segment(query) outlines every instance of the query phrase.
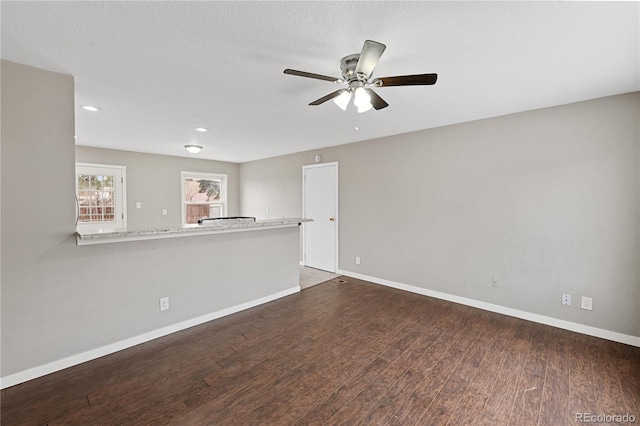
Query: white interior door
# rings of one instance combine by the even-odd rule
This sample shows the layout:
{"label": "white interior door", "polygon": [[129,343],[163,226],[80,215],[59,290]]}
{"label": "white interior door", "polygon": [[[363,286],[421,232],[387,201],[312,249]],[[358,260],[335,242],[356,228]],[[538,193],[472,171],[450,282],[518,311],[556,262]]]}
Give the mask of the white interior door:
{"label": "white interior door", "polygon": [[313,219],[313,222],[304,223],[304,264],[307,266],[335,273],[337,268],[338,194],[338,163],[326,163],[309,166],[303,166],[303,187],[304,217]]}

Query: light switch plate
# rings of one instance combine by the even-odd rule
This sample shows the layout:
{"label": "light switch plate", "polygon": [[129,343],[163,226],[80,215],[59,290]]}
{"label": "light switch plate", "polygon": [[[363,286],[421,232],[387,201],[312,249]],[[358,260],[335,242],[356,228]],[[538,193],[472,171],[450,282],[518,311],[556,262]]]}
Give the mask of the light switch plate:
{"label": "light switch plate", "polygon": [[160,298],[160,311],[168,310],[169,308],[169,297],[162,297],[164,298]]}

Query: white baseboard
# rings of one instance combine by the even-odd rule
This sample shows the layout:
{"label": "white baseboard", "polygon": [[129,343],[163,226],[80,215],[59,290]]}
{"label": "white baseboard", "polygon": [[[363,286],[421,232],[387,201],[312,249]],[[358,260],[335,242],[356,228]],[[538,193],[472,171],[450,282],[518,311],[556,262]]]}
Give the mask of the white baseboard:
{"label": "white baseboard", "polygon": [[284,297],[296,293],[300,292],[300,287],[296,286],[261,298],[227,308],[192,319],[171,325],[108,345],[88,351],[4,377],[0,378],[0,390],[12,386],[58,371],[107,355],[177,332],[195,326]]}
{"label": "white baseboard", "polygon": [[337,273],[343,275],[366,281],[410,292],[469,306],[526,320],[551,326],[575,332],[605,339],[638,347],[640,347],[640,337],[628,335],[581,324],[563,320],[506,307],[472,299],[427,289],[369,276],[345,270],[338,270]]}

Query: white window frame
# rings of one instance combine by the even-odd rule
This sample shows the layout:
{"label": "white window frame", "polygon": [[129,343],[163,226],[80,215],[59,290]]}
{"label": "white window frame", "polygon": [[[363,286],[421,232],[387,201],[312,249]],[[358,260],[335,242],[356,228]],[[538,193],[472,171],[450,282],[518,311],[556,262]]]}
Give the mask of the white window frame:
{"label": "white window frame", "polygon": [[94,169],[102,169],[106,175],[111,171],[115,171],[119,173],[121,177],[120,185],[116,181],[114,201],[115,199],[115,215],[121,217],[121,225],[113,225],[108,222],[102,222],[82,223],[78,221],[80,213],[78,204],[76,204],[76,229],[79,231],[89,231],[103,229],[110,229],[127,228],[127,219],[126,174],[126,166],[105,164],[75,162],[75,187],[76,203],[78,194],[78,167],[86,167]]}
{"label": "white window frame", "polygon": [[181,189],[181,223],[186,226],[186,206],[189,204],[185,201],[184,184],[186,178],[190,178],[214,180],[221,180],[221,191],[220,195],[221,201],[218,203],[208,203],[211,204],[221,204],[221,216],[228,216],[227,182],[228,180],[228,175],[226,174],[198,172],[181,171],[181,179],[180,183]]}

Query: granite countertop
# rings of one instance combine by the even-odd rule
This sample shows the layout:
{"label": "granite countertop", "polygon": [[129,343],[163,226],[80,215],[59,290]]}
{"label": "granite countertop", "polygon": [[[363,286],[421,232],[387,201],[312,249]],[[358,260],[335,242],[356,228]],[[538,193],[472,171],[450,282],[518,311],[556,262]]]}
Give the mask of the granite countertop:
{"label": "granite countertop", "polygon": [[139,229],[107,229],[95,231],[80,231],[76,233],[76,239],[77,245],[82,245],[151,239],[221,233],[236,232],[297,226],[304,222],[311,222],[313,219],[299,218],[282,218],[278,219],[271,219],[252,221],[230,221],[226,223],[216,223],[197,225],[199,224]]}

